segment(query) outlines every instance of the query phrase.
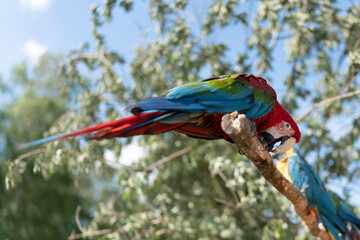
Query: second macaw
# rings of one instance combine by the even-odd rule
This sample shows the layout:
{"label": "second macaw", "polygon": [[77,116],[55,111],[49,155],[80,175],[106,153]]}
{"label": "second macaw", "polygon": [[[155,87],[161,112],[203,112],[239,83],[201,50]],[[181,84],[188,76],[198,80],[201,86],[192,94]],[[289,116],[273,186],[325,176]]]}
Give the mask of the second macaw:
{"label": "second macaw", "polygon": [[306,161],[306,160],[300,158],[298,154],[295,153],[294,149],[290,149],[287,153],[286,157],[279,161],[276,165],[278,169],[284,176],[288,180],[294,184],[294,186],[304,193],[308,200],[310,206],[318,222],[321,222],[328,232],[332,239],[341,240],[340,233],[344,234],[352,239],[348,231],[344,222],[340,217],[335,204],[325,186],[318,175]]}
{"label": "second macaw", "polygon": [[120,119],[89,127],[72,132],[49,137],[21,145],[21,147],[29,147],[53,141],[84,135],[88,138],[98,140],[117,137],[127,137],[137,135],[159,134],[173,130],[195,138],[208,139],[223,139],[232,141],[222,129],[221,125],[222,115],[236,111],[244,114],[257,125],[257,135],[262,137],[264,144],[268,150],[277,153],[282,153],[289,149],[300,140],[301,135],[297,124],[286,110],[278,103],[275,91],[268,85],[266,80],[258,76],[247,74],[235,74],[214,77],[196,82],[191,82],[169,90],[165,96],[146,99],[130,109],[134,115]]}

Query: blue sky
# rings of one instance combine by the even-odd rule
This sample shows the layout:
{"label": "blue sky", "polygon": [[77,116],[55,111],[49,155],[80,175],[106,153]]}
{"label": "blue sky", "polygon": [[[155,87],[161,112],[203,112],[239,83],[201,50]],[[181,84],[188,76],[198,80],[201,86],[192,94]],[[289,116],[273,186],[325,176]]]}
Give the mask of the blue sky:
{"label": "blue sky", "polygon": [[34,64],[39,56],[46,51],[57,52],[66,52],[73,48],[77,47],[86,40],[90,38],[90,27],[87,1],[78,1],[64,0],[60,1],[44,0],[17,0],[13,1],[0,1],[0,31],[3,35],[0,39],[0,72],[6,80],[10,71],[14,65],[26,59],[30,63]]}
{"label": "blue sky", "polygon": [[[36,64],[37,58],[46,51],[54,53],[67,53],[72,49],[77,49],[86,41],[92,40],[89,7],[93,1],[51,0],[16,0],[12,1],[0,1],[0,31],[3,35],[0,39],[0,73],[3,78],[7,79],[12,68],[17,64],[24,60],[32,65]],[[104,27],[107,37],[108,46],[112,49],[118,50],[125,58],[129,59],[134,56],[133,48],[135,44],[141,44],[140,34],[135,30],[135,19],[139,19],[137,13],[145,10],[144,1],[139,1],[136,5],[135,11],[127,14],[117,9],[114,24]]]}

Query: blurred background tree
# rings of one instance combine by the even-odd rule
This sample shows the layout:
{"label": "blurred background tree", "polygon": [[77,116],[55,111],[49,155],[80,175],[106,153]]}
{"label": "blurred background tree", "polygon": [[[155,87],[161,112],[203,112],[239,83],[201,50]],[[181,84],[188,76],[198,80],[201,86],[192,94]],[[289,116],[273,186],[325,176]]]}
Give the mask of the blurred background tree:
{"label": "blurred background tree", "polygon": [[[40,62],[31,79],[27,78],[24,65],[17,66],[15,73],[16,86],[21,86],[19,91],[12,91],[2,83],[2,91],[9,95],[10,103],[1,107],[1,138],[5,140],[1,147],[7,168],[3,168],[7,186],[14,188],[5,194],[3,209],[11,209],[15,192],[23,192],[18,199],[33,203],[32,194],[39,190],[37,197],[59,194],[62,203],[69,203],[68,211],[58,206],[49,206],[50,210],[41,214],[39,209],[33,211],[42,219],[50,219],[55,216],[64,221],[63,235],[70,235],[70,239],[87,237],[115,239],[179,239],[312,239],[298,217],[292,212],[289,202],[266,182],[248,160],[238,154],[236,147],[224,141],[207,141],[194,139],[175,133],[126,139],[97,141],[70,140],[48,144],[35,149],[20,151],[15,148],[18,143],[57,133],[66,132],[97,123],[126,116],[121,110],[143,98],[165,94],[168,88],[214,75],[247,72],[268,78],[278,94],[279,101],[299,120],[303,137],[299,144],[300,151],[313,165],[330,188],[334,188],[348,198],[356,194],[354,186],[359,182],[360,145],[358,139],[360,128],[358,103],[360,59],[360,3],[350,1],[345,4],[331,0],[317,1],[243,1],[229,0],[207,1],[196,4],[185,0],[152,0],[147,3],[148,17],[152,27],[150,33],[138,29],[145,42],[135,48],[135,57],[129,62],[107,45],[105,29],[121,13],[134,11],[138,2],[129,0],[108,0],[90,7],[94,40],[69,54],[57,69],[49,60]],[[147,153],[141,158],[125,165],[122,160],[134,154],[128,149],[127,144]],[[80,224],[74,225],[74,212],[77,205],[83,206],[80,216]],[[130,68],[131,75],[123,74],[120,69],[125,66]],[[41,185],[49,187],[54,193],[48,192],[47,188],[41,189]],[[53,72],[60,69],[60,75],[48,74]],[[23,231],[33,231],[31,225]],[[50,226],[48,234],[54,233]]]}
{"label": "blurred background tree", "polygon": [[[65,239],[76,226],[74,215],[77,206],[82,206],[86,209],[81,216],[82,221],[89,221],[91,216],[88,209],[93,198],[90,192],[83,191],[83,187],[92,185],[89,178],[75,179],[66,167],[54,173],[50,168],[42,170],[43,175],[37,171],[39,168],[33,158],[23,159],[28,166],[15,174],[21,174],[21,183],[15,188],[6,191],[8,182],[1,181],[0,189],[1,193],[0,204],[0,235],[2,239]],[[32,72],[27,71],[26,63],[24,62],[14,67],[10,83],[1,82],[1,95],[5,97],[0,109],[0,137],[1,141],[0,148],[1,153],[0,158],[2,162],[8,159],[15,159],[20,153],[17,147],[18,143],[35,138],[40,138],[43,134],[66,109],[68,102],[68,98],[61,98],[57,87],[67,85],[67,78],[55,78],[58,66],[62,58],[61,56],[52,56],[47,54],[42,56],[36,68]],[[2,163],[0,171],[1,179],[5,179],[5,174],[12,174]],[[24,164],[19,162],[13,162],[11,166],[16,166],[17,163]],[[76,182],[81,182],[81,189]]]}

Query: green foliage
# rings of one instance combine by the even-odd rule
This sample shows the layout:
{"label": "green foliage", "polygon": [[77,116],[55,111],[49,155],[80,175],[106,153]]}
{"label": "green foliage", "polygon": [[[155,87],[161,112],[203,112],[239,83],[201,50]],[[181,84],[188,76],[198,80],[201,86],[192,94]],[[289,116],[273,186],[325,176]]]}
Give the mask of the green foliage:
{"label": "green foliage", "polygon": [[[11,96],[11,102],[4,104],[0,110],[0,137],[1,141],[0,148],[0,161],[8,165],[2,164],[0,168],[0,178],[4,180],[0,184],[0,239],[65,239],[76,227],[74,216],[75,210],[78,205],[88,208],[92,198],[91,192],[83,191],[80,187],[90,188],[89,178],[77,179],[78,184],[74,184],[75,180],[66,167],[54,173],[49,165],[39,173],[39,167],[33,158],[21,159],[19,155],[26,152],[18,150],[18,144],[42,137],[44,132],[51,126],[58,117],[66,111],[67,105],[66,97],[60,97],[57,86],[66,84],[66,79],[58,76],[58,64],[61,58],[48,55],[43,55],[33,72],[29,73],[25,62],[18,65],[14,68],[11,81],[2,83],[4,87],[1,92],[6,96]],[[88,221],[90,217],[88,209],[80,214],[80,219]],[[21,181],[16,188],[8,189],[10,185],[14,185],[16,181]],[[13,83],[17,88],[12,88]]]}
{"label": "green foliage", "polygon": [[[60,69],[64,80],[56,98],[72,102],[74,107],[66,111],[58,121],[41,129],[46,131],[45,135],[66,132],[106,120],[112,120],[123,116],[123,112],[118,112],[119,105],[124,108],[140,99],[164,94],[168,88],[213,75],[252,71],[272,79],[275,86],[283,86],[278,92],[280,102],[295,116],[301,116],[314,104],[326,99],[358,90],[360,32],[360,6],[351,3],[340,9],[339,4],[332,0],[316,1],[283,1],[279,0],[248,2],[230,0],[211,1],[201,8],[201,15],[197,15],[196,7],[184,0],[152,0],[148,2],[149,16],[156,36],[146,37],[146,43],[136,47],[133,61],[126,63],[123,57],[108,47],[101,29],[115,17],[114,10],[117,6],[127,12],[137,7],[135,1],[119,1],[113,0],[91,7],[95,53],[91,52],[88,44],[71,53]],[[89,235],[103,229],[102,236],[111,239],[181,239],[309,239],[307,231],[293,212],[288,201],[267,184],[248,160],[240,156],[235,147],[224,141],[206,141],[194,139],[175,133],[129,139],[86,142],[75,140],[46,144],[33,162],[35,170],[48,177],[66,169],[70,175],[79,180],[86,178],[87,174],[95,172],[116,185],[105,189],[98,199],[93,218],[85,228]],[[356,181],[360,174],[358,168],[360,149],[358,139],[360,128],[358,116],[357,96],[329,103],[302,118],[301,128],[303,137],[300,143],[300,151],[312,162],[316,162],[316,167],[325,178],[345,177],[349,182]],[[146,156],[129,166],[121,166],[114,170],[109,164],[105,153],[110,150],[115,159],[119,159],[123,146],[135,140],[147,151]],[[8,180],[12,183],[26,171],[26,160],[9,161]],[[125,86],[117,68],[124,64],[129,66],[134,87]],[[191,150],[151,170],[146,167],[189,146]],[[246,34],[232,33],[230,39],[214,41],[214,36],[224,35],[230,26]],[[19,83],[27,85],[27,79],[20,67],[16,78]],[[234,49],[228,41],[246,42],[246,49]],[[48,106],[63,112],[61,100]],[[288,65],[276,66],[279,57],[287,60]],[[286,55],[274,54],[280,49],[285,49]],[[229,52],[235,53],[235,60],[229,58]],[[274,79],[281,72],[285,79]],[[37,136],[21,134],[33,140]],[[85,65],[86,71],[78,70]],[[20,113],[14,111],[14,118]]]}
{"label": "green foliage", "polygon": [[[0,236],[4,239],[64,239],[75,229],[77,229],[74,217],[75,210],[78,205],[88,208],[88,201],[83,197],[92,197],[87,193],[83,192],[78,186],[74,186],[74,179],[66,172],[60,173],[56,173],[46,180],[42,175],[33,173],[30,166],[22,175],[23,181],[15,189],[7,190],[4,181],[1,182],[0,190],[1,194],[0,207]],[[90,217],[88,210],[80,215],[80,219],[89,221]],[[0,175],[3,180],[5,169],[2,167]],[[84,183],[83,186],[89,185]]]}

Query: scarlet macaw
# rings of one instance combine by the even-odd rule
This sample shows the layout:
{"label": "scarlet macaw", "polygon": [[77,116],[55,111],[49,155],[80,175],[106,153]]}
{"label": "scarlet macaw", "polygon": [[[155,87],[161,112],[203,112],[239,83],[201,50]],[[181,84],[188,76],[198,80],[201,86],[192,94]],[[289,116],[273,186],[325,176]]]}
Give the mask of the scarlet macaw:
{"label": "scarlet macaw", "polygon": [[335,193],[331,191],[329,191],[330,194],[335,204],[340,217],[347,225],[347,226],[349,233],[354,240],[360,240],[360,220],[356,215],[352,209],[352,207],[339,196]]}
{"label": "scarlet macaw", "polygon": [[336,240],[341,240],[340,233],[343,233],[351,239],[351,238],[344,222],[340,217],[335,204],[325,186],[318,175],[306,161],[306,160],[300,158],[298,154],[295,153],[294,149],[291,149],[286,152],[288,155],[281,160],[275,165],[284,176],[288,180],[294,184],[294,186],[304,193],[307,198],[312,211],[318,222],[321,222],[331,237]]}
{"label": "scarlet macaw", "polygon": [[[116,137],[127,137],[137,135],[159,134],[173,130],[195,138],[208,139],[225,139],[232,142],[229,136],[224,133],[221,127],[221,120],[223,115],[235,111],[245,114],[257,127],[257,135],[261,136],[268,150],[277,153],[282,153],[289,149],[300,140],[301,134],[297,125],[288,112],[278,103],[275,91],[268,85],[266,80],[258,76],[246,74],[235,74],[214,77],[196,82],[192,82],[170,89],[165,96],[152,98],[144,100],[130,109],[134,115],[124,118],[81,129],[74,132],[56,135],[21,145],[21,147],[27,147],[72,137],[85,135],[89,138],[99,140]],[[275,143],[279,143],[281,144],[273,149]]]}

